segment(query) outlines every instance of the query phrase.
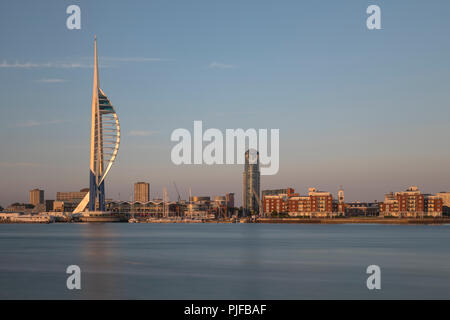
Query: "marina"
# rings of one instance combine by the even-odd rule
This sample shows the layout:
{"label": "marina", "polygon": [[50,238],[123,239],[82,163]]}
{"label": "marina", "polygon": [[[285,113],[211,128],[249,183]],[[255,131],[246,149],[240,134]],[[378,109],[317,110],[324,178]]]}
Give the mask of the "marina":
{"label": "marina", "polygon": [[186,217],[150,217],[146,218],[140,217],[132,217],[128,214],[124,213],[98,212],[87,212],[81,214],[52,212],[46,212],[38,214],[8,213],[0,213],[0,223],[105,223],[123,223],[136,224],[143,223],[166,224],[181,224],[222,223],[228,224],[237,223],[277,224],[380,224],[403,225],[429,225],[450,224],[450,217],[430,218],[394,218],[372,217],[321,218],[278,218],[250,217],[236,218],[238,217],[215,219],[217,218],[202,218],[198,217],[194,218]]}

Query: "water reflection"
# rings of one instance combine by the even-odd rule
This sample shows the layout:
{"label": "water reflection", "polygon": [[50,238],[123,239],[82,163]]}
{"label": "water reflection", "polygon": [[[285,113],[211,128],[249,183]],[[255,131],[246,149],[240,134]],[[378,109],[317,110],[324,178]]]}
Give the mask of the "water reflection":
{"label": "water reflection", "polygon": [[[370,299],[374,297],[365,286],[367,264],[379,264],[383,269],[383,289],[376,297],[385,299],[412,298],[416,299],[431,298],[448,299],[450,292],[448,281],[450,277],[449,227],[371,225],[367,226],[341,225],[261,225],[255,224],[223,225],[205,225],[123,224],[107,224],[0,225],[0,298],[37,299],[232,299],[312,299],[316,298],[341,299]],[[80,265],[82,272],[82,290],[67,290],[65,270],[70,263]]]}
{"label": "water reflection", "polygon": [[81,253],[82,287],[83,298],[91,299],[110,298],[124,298],[121,294],[121,288],[123,284],[120,274],[121,265],[120,262],[120,236],[115,232],[112,224],[98,223],[84,224],[81,229]]}
{"label": "water reflection", "polygon": [[261,281],[263,270],[263,259],[261,249],[262,249],[261,242],[262,231],[260,227],[253,224],[244,224],[236,226],[241,229],[239,233],[242,243],[240,252],[241,270],[245,271],[239,274],[240,275],[243,286],[244,295],[248,294],[249,298],[251,296],[255,299],[259,299],[261,291]]}

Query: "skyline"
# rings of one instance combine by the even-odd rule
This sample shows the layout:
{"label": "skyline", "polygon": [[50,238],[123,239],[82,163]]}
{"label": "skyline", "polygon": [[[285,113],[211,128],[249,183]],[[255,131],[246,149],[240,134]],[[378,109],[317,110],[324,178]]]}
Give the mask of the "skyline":
{"label": "skyline", "polygon": [[[337,194],[338,185],[343,185],[349,200],[381,201],[385,193],[416,185],[429,193],[450,190],[450,151],[445,148],[450,136],[448,130],[450,65],[449,61],[450,45],[444,41],[450,25],[445,13],[450,4],[440,1],[432,4],[401,1],[394,3],[379,1],[383,9],[383,30],[372,32],[364,29],[365,9],[370,1],[322,4],[289,2],[283,6],[272,4],[251,2],[172,4],[139,2],[134,9],[114,3],[80,1],[83,22],[81,31],[69,31],[64,27],[66,3],[27,4],[23,3],[0,4],[2,50],[0,54],[0,151],[0,205],[5,207],[14,202],[25,202],[31,189],[39,187],[54,195],[58,191],[76,191],[87,186],[86,166],[89,162],[89,116],[93,61],[90,57],[94,33],[101,39],[99,54],[102,82],[120,115],[123,132],[121,149],[114,169],[108,178],[107,198],[127,200],[135,181],[148,181],[157,195],[167,185],[171,200],[177,196],[171,185],[174,180],[185,196],[190,186],[194,194],[216,195],[234,192],[240,205],[243,166],[174,166],[170,160],[170,133],[177,128],[191,128],[194,120],[202,120],[207,128],[280,128],[280,173],[275,176],[266,176],[261,179],[261,190],[291,186],[300,191],[312,186]],[[101,13],[108,17],[97,24]],[[20,14],[21,20],[10,18]]]}

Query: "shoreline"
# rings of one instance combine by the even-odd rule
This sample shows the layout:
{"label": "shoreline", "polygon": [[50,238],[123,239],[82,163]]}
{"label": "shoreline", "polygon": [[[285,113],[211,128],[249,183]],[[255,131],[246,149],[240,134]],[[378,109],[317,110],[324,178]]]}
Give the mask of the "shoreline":
{"label": "shoreline", "polygon": [[378,217],[374,218],[314,218],[310,219],[306,218],[278,218],[280,219],[264,218],[260,219],[257,223],[292,224],[379,224],[402,225],[437,225],[450,224],[450,218],[381,218]]}
{"label": "shoreline", "polygon": [[[235,224],[247,223],[254,224],[336,224],[374,224],[397,225],[441,225],[450,224],[450,218],[386,218],[374,217],[368,218],[362,217],[364,218],[260,218],[253,220],[243,218],[237,221],[228,219],[224,220],[190,220],[168,219],[148,220],[136,221],[133,223],[143,224],[147,223],[154,224]],[[99,220],[83,221],[55,221],[51,222],[35,221],[16,221],[0,220],[0,224],[47,224],[54,223],[58,224],[67,223],[129,223],[128,221],[103,221]]]}

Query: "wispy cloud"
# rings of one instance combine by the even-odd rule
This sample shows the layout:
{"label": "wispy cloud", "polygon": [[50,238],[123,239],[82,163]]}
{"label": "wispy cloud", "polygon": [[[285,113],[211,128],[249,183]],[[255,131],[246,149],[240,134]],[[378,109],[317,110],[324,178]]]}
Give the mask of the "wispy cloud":
{"label": "wispy cloud", "polygon": [[30,120],[25,122],[16,124],[15,127],[32,127],[48,125],[60,124],[66,122],[63,120],[58,120],[44,121],[42,122],[34,120]]}
{"label": "wispy cloud", "polygon": [[0,167],[10,168],[23,167],[38,167],[42,166],[38,163],[26,162],[0,162]]}
{"label": "wispy cloud", "polygon": [[215,62],[211,62],[208,67],[210,68],[223,69],[232,69],[236,68],[236,66],[231,64],[227,64]]}
{"label": "wispy cloud", "polygon": [[101,60],[115,62],[154,62],[171,61],[168,59],[159,58],[145,57],[100,57]]}
{"label": "wispy cloud", "polygon": [[66,80],[65,79],[51,78],[46,78],[42,79],[36,80],[36,82],[41,83],[59,83],[66,82]]}
{"label": "wispy cloud", "polygon": [[[77,58],[84,62],[63,62],[59,61],[51,62],[44,62],[40,63],[36,62],[20,62],[16,60],[15,62],[8,62],[7,60],[3,60],[0,64],[0,68],[20,69],[43,68],[61,68],[65,69],[80,68],[93,68],[93,58],[84,57],[86,58]],[[99,61],[112,62],[132,62],[136,63],[147,62],[153,62],[172,61],[168,59],[152,57],[100,57]],[[99,63],[99,67],[104,68],[110,66]]]}
{"label": "wispy cloud", "polygon": [[154,131],[138,130],[133,130],[127,135],[132,136],[140,137],[151,136],[159,133],[158,131]]}
{"label": "wispy cloud", "polygon": [[27,62],[21,63],[17,61],[13,63],[10,63],[5,60],[1,63],[0,64],[0,68],[23,68],[27,69],[32,68],[92,68],[93,66],[94,65],[79,63],[65,63],[53,62],[39,63]]}

